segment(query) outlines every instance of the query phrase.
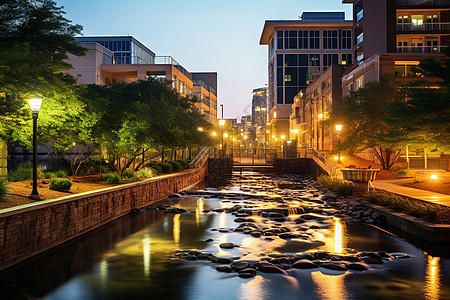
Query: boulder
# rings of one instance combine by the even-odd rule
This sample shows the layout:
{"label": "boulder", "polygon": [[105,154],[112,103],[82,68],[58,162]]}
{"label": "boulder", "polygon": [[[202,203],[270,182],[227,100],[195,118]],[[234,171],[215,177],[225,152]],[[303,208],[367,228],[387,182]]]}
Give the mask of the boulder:
{"label": "boulder", "polygon": [[217,271],[222,272],[230,273],[232,272],[232,268],[230,266],[226,265],[219,265],[221,266],[217,266],[216,269]]}
{"label": "boulder", "polygon": [[305,259],[301,259],[297,261],[290,267],[298,269],[305,269],[318,268],[318,265],[317,265],[309,260]]}

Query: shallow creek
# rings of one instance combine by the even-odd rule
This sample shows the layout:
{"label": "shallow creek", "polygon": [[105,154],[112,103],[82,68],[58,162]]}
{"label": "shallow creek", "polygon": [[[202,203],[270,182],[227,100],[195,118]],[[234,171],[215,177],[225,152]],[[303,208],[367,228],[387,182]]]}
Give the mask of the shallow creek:
{"label": "shallow creek", "polygon": [[237,174],[223,186],[182,193],[181,197],[174,197],[115,221],[78,239],[45,253],[0,278],[0,299],[251,299],[382,299],[450,299],[450,252],[428,252],[374,225],[345,223],[338,212],[321,199],[326,192],[307,177],[262,175],[257,173],[244,173],[242,177]]}

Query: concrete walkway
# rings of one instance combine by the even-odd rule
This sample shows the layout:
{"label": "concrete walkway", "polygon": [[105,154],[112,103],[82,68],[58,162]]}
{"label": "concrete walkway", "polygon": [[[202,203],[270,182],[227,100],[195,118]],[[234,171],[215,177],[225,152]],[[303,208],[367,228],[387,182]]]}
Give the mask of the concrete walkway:
{"label": "concrete walkway", "polygon": [[421,200],[447,206],[450,206],[450,195],[441,194],[430,191],[423,190],[401,186],[400,184],[406,183],[411,181],[411,179],[399,179],[395,180],[377,180],[373,181],[373,185],[376,190],[384,190],[384,191],[409,198]]}

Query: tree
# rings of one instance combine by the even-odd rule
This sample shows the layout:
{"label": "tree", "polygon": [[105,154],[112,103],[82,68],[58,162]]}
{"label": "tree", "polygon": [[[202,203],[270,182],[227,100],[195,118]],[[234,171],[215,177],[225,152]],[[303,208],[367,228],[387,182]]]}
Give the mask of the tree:
{"label": "tree", "polygon": [[422,148],[426,147],[435,150],[446,151],[450,151],[450,49],[447,49],[445,58],[439,59],[427,59],[420,62],[416,71],[426,76],[424,80],[417,81],[410,85],[403,87],[407,96],[407,101],[395,101],[389,105],[385,120],[389,124],[394,128],[385,135],[386,139],[392,139],[392,137],[401,138],[405,144]]}
{"label": "tree", "polygon": [[387,104],[404,98],[403,92],[395,81],[386,78],[380,82],[369,82],[363,87],[343,98],[341,105],[335,109],[331,115],[331,119],[333,123],[341,123],[344,125],[343,136],[343,142],[339,145],[340,150],[347,151],[351,153],[370,149],[379,160],[383,169],[389,170],[398,158],[404,145],[401,140],[391,139],[386,139],[384,134],[396,126],[383,121],[384,115],[385,117]]}
{"label": "tree", "polygon": [[63,17],[64,13],[61,7],[57,7],[55,1],[45,0],[7,0],[0,3],[0,60],[0,124],[0,138],[10,138],[17,139],[23,144],[27,144],[28,139],[23,133],[23,128],[29,126],[30,113],[25,101],[30,95],[39,96],[45,99],[48,94],[52,95],[54,90],[73,85],[75,81],[72,76],[62,73],[73,67],[65,61],[68,53],[81,56],[85,53],[86,49],[76,43],[73,37],[81,32],[82,27],[78,25],[72,25],[69,20]]}

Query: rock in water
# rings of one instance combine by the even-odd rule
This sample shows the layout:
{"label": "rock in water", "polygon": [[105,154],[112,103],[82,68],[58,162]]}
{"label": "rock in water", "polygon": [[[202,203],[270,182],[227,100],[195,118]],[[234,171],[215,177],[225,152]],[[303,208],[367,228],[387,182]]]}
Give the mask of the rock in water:
{"label": "rock in water", "polygon": [[232,268],[230,266],[226,265],[219,265],[221,266],[217,266],[216,269],[218,271],[223,272],[230,273],[232,272]]}
{"label": "rock in water", "polygon": [[220,248],[229,249],[233,248],[237,245],[235,245],[232,243],[223,243],[219,244],[219,246]]}
{"label": "rock in water", "polygon": [[299,260],[292,265],[292,268],[301,269],[307,269],[318,268],[318,265],[306,259],[302,259],[300,260]]}
{"label": "rock in water", "polygon": [[369,268],[367,264],[357,262],[355,263],[351,263],[346,265],[347,269],[352,270],[359,271],[363,271],[368,269]]}

